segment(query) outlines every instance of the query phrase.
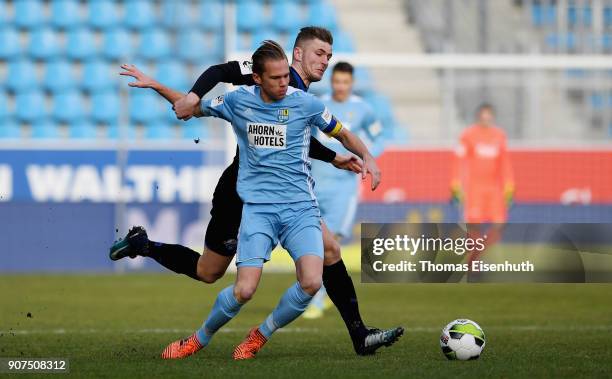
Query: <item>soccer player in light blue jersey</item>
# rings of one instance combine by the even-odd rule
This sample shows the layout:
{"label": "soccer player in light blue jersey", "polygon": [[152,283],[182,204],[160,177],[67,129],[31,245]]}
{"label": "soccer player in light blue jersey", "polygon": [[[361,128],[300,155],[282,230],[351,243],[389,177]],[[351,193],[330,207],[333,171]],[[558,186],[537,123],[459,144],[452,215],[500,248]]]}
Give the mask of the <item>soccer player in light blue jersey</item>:
{"label": "soccer player in light blue jersey", "polygon": [[[349,62],[338,62],[332,69],[331,83],[332,93],[321,98],[327,107],[342,123],[344,128],[354,133],[365,143],[372,154],[376,156],[383,152],[384,145],[382,135],[382,127],[371,106],[360,97],[352,94],[354,68]],[[358,203],[359,189],[358,178],[354,175],[348,175],[338,170],[330,170],[317,162],[313,160],[312,173],[316,183],[315,192],[323,220],[338,241],[351,235]],[[314,319],[322,316],[327,304],[325,287],[323,287],[314,298],[304,314],[305,318]],[[348,152],[337,140],[323,137],[313,128],[312,132],[324,145],[340,155]]]}
{"label": "soccer player in light blue jersey", "polygon": [[373,190],[380,183],[380,172],[366,146],[353,134],[342,127],[320,100],[300,90],[288,86],[290,73],[287,58],[282,48],[273,41],[265,41],[252,57],[255,86],[244,87],[211,100],[203,101],[194,115],[218,117],[231,122],[238,141],[239,149],[238,193],[244,203],[238,241],[236,262],[238,269],[235,284],[221,290],[204,325],[190,337],[170,344],[162,354],[163,359],[182,358],[192,354],[209,344],[212,337],[219,329],[237,315],[241,307],[253,297],[261,277],[263,265],[270,257],[271,252],[278,242],[291,254],[296,266],[297,282],[285,292],[276,308],[259,326],[252,329],[245,340],[234,349],[233,359],[252,359],[275,331],[300,316],[322,284],[323,250],[320,215],[315,197],[308,153],[312,126],[337,139],[348,149],[363,159],[363,176],[371,173]]}

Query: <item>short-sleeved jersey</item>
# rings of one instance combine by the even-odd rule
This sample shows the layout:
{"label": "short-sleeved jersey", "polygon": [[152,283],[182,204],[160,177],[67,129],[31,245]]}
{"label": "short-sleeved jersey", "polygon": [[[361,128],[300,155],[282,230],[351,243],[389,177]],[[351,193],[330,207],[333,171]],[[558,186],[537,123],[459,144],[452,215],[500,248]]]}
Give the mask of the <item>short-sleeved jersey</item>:
{"label": "short-sleeved jersey", "polygon": [[[326,95],[320,98],[323,102],[336,118],[342,122],[343,127],[349,130],[360,138],[366,145],[373,156],[379,155],[384,148],[382,136],[382,125],[378,122],[372,107],[359,96],[351,95],[345,102],[336,102],[330,95]],[[316,183],[317,192],[328,185],[334,186],[340,181],[351,181],[353,187],[357,188],[356,179],[356,175],[351,172],[337,169],[331,165],[319,164],[319,162],[313,161],[313,173]],[[337,153],[346,154],[350,152],[335,139],[331,139],[316,133],[320,133],[313,129],[312,133],[316,137],[328,148],[333,150]]]}
{"label": "short-sleeved jersey", "polygon": [[230,122],[237,137],[239,148],[239,168],[237,190],[244,203],[283,203],[315,200],[313,189],[314,183],[311,174],[311,166],[308,156],[312,126],[330,135],[338,134],[342,126],[320,100],[313,96],[290,86],[283,100],[267,103],[262,100],[259,86],[247,86],[210,100],[201,101],[202,114],[224,119]]}

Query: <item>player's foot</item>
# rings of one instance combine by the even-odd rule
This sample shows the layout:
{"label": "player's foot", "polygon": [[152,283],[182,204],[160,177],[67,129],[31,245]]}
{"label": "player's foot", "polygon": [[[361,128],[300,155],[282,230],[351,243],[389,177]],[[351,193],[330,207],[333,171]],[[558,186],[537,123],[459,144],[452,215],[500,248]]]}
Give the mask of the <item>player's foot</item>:
{"label": "player's foot", "polygon": [[310,304],[306,309],[303,314],[302,317],[306,319],[317,319],[322,317],[324,313],[323,309],[320,307],[316,305],[312,304]]}
{"label": "player's foot", "polygon": [[145,229],[139,226],[132,227],[125,237],[117,241],[111,246],[109,254],[110,259],[114,261],[121,259],[127,256],[134,258],[138,255],[146,255],[148,248],[148,237]]}
{"label": "player's foot", "polygon": [[376,350],[383,346],[390,346],[396,342],[404,333],[404,329],[400,327],[390,329],[382,330],[374,328],[370,329],[368,333],[363,340],[358,342],[354,341],[355,352],[359,355],[369,355],[374,354]]}
{"label": "player's foot", "polygon": [[252,359],[254,357],[267,341],[267,340],[260,331],[258,327],[253,327],[250,331],[246,338],[236,347],[233,353],[233,359],[236,360]]}
{"label": "player's foot", "polygon": [[203,348],[201,344],[198,340],[195,334],[194,334],[189,337],[184,339],[173,342],[166,347],[162,353],[161,356],[162,359],[180,359],[194,354]]}

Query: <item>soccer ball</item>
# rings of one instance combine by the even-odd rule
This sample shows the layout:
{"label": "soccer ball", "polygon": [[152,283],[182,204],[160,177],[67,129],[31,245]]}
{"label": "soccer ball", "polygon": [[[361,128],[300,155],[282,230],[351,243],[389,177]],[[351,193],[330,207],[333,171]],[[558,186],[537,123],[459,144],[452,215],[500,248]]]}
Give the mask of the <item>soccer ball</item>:
{"label": "soccer ball", "polygon": [[445,356],[450,360],[470,360],[479,358],[485,346],[485,334],[479,325],[473,321],[466,319],[458,319],[449,323],[442,331],[440,339],[440,345]]}

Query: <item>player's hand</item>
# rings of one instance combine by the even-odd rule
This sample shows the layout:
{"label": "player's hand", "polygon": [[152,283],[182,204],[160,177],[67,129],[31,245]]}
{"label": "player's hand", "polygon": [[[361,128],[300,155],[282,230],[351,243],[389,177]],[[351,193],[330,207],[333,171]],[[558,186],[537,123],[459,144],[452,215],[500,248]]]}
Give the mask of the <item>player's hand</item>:
{"label": "player's hand", "polygon": [[363,163],[362,172],[361,170],[362,175],[362,179],[365,179],[368,173],[371,175],[371,190],[373,191],[377,188],[380,183],[381,179],[381,173],[379,168],[375,160],[372,156],[368,154],[368,155],[364,156]]}
{"label": "player's hand", "polygon": [[199,105],[200,99],[195,93],[191,92],[176,102],[174,104],[173,109],[175,112],[177,118],[185,121],[189,120],[194,114],[194,109]]}
{"label": "player's hand", "polygon": [[336,156],[332,162],[331,162],[336,168],[351,171],[357,174],[361,173],[363,168],[363,164],[361,160],[357,157],[353,155],[336,154]]}
{"label": "player's hand", "polygon": [[118,74],[125,76],[129,76],[135,78],[136,80],[128,83],[128,86],[132,87],[143,88],[153,88],[159,83],[143,73],[135,66],[131,64],[122,64],[121,68],[126,71],[123,71]]}

